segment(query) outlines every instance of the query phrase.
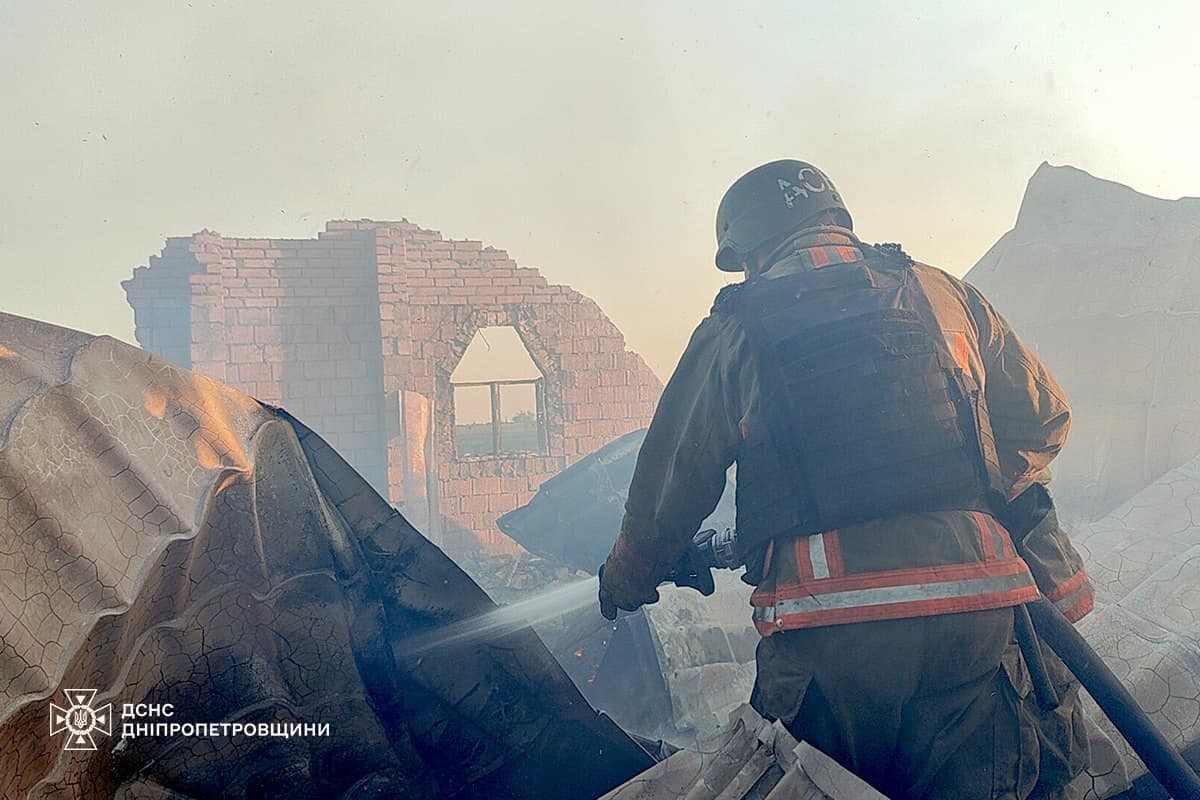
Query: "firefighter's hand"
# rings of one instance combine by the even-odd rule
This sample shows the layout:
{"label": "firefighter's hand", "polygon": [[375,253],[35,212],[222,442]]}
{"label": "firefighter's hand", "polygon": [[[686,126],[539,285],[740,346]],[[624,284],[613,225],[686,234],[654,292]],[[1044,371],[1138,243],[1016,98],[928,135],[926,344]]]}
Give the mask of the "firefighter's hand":
{"label": "firefighter's hand", "polygon": [[659,600],[659,594],[654,584],[650,584],[646,578],[635,574],[621,562],[611,557],[599,570],[599,602],[602,615],[607,619],[612,620],[616,618],[618,609],[632,612],[646,604],[653,604]]}
{"label": "firefighter's hand", "polygon": [[706,596],[712,595],[716,591],[712,571],[712,567],[704,558],[700,545],[707,543],[707,537],[716,531],[703,531],[695,535],[694,546],[688,549],[672,577],[673,582],[678,586],[692,588]]}

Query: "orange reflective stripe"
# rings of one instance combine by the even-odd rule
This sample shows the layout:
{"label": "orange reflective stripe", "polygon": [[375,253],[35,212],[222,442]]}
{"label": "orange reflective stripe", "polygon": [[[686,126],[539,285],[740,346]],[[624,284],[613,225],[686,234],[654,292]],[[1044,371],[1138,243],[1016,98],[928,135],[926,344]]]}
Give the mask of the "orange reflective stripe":
{"label": "orange reflective stripe", "polygon": [[975,524],[983,558],[986,562],[998,559],[997,550],[991,533],[983,518],[983,513],[973,510],[970,514]]}
{"label": "orange reflective stripe", "polygon": [[847,246],[836,246],[836,251],[843,263],[850,263],[858,261],[862,259],[861,252],[855,248]]}
{"label": "orange reflective stripe", "polygon": [[770,635],[776,630],[790,629],[857,622],[936,615],[1010,606],[1033,601],[1039,596],[1030,576],[1026,573],[927,584],[880,587],[822,595],[811,595],[776,601],[773,606],[754,608],[754,623],[761,634]]}
{"label": "orange reflective stripe", "polygon": [[1082,567],[1075,575],[1049,592],[1046,596],[1071,622],[1076,622],[1094,609],[1094,589],[1084,569]]}
{"label": "orange reflective stripe", "polygon": [[1045,595],[1054,603],[1064,598],[1086,583],[1090,585],[1090,582],[1084,568],[1080,568],[1073,576],[1057,586]]}
{"label": "orange reflective stripe", "polygon": [[845,572],[839,538],[837,530],[824,533],[797,537],[793,541],[794,556],[800,583],[812,580],[821,581],[844,577]]}
{"label": "orange reflective stripe", "polygon": [[[783,561],[778,566],[777,584],[768,582],[756,589],[750,599],[756,627],[764,636],[780,630],[876,620],[908,618],[1011,606],[1035,600],[1041,595],[1025,562],[1015,555],[1008,532],[995,520],[983,512],[971,512],[970,517],[976,528],[982,551],[981,561],[846,574],[839,533],[835,530],[810,536],[793,538],[791,551],[795,566]],[[1090,585],[1074,577],[1056,593],[1070,609],[1081,608],[1086,598],[1071,593],[1073,588],[1090,591]],[[768,565],[773,550],[768,548]]]}
{"label": "orange reflective stripe", "polygon": [[814,576],[813,567],[810,556],[809,544],[806,537],[800,536],[793,540],[794,557],[801,582],[814,580]]}
{"label": "orange reflective stripe", "polygon": [[823,541],[826,555],[826,559],[831,577],[840,578],[846,576],[840,541],[840,536],[837,529],[824,534]]}
{"label": "orange reflective stripe", "polygon": [[875,588],[914,586],[1015,575],[1029,576],[1028,569],[1022,560],[998,561],[912,568],[865,573],[817,581],[809,580],[777,585],[771,596],[774,601]]}
{"label": "orange reflective stripe", "polygon": [[1054,604],[1071,623],[1077,622],[1084,617],[1094,609],[1094,592],[1090,587],[1080,590],[1080,596],[1069,598]]}
{"label": "orange reflective stripe", "polygon": [[979,530],[980,540],[985,560],[1000,560],[1017,558],[1011,542],[1011,537],[1009,533],[995,518],[983,512],[973,511],[971,515]]}
{"label": "orange reflective stripe", "polygon": [[817,580],[823,580],[844,577],[845,573],[841,553],[839,533],[835,530],[824,533],[808,536],[807,546],[809,561],[812,571],[812,577]]}
{"label": "orange reflective stripe", "polygon": [[813,267],[818,269],[828,265],[831,261],[828,252],[822,247],[815,247],[807,250],[812,262]]}
{"label": "orange reflective stripe", "polygon": [[1001,533],[1000,538],[1002,545],[1002,553],[1003,557],[1014,558],[1018,557],[1013,544],[1011,532],[1002,524],[994,518],[989,516],[988,519],[993,526]]}
{"label": "orange reflective stripe", "polygon": [[764,559],[763,571],[763,575],[767,575],[771,567],[775,541],[772,538],[768,543]]}

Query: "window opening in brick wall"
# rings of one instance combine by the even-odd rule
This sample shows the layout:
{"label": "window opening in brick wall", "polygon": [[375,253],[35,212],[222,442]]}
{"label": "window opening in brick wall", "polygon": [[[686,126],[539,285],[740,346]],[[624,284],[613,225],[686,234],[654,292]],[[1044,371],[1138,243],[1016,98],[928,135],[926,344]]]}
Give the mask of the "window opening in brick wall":
{"label": "window opening in brick wall", "polygon": [[500,457],[546,453],[545,404],[545,380],[533,361],[515,329],[510,326],[495,326],[481,329],[476,333],[451,377],[453,391],[455,456],[459,458],[484,457]]}

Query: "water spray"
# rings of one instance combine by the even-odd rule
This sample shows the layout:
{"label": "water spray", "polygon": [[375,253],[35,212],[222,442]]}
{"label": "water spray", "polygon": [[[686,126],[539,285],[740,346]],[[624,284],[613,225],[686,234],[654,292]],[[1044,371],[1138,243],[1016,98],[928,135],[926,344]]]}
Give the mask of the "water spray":
{"label": "water spray", "polygon": [[485,638],[495,638],[597,603],[599,583],[596,576],[542,591],[524,600],[497,608],[471,618],[458,621],[407,637],[393,643],[393,650],[397,658],[403,659],[416,657],[435,649]]}
{"label": "water spray", "polygon": [[[461,620],[407,637],[394,643],[393,652],[398,659],[417,657],[434,649],[481,639],[498,637],[591,605],[598,605],[599,578],[591,577],[542,591],[516,603],[499,607],[469,619]],[[735,553],[736,533],[728,529],[722,532],[706,529],[695,535],[693,542],[697,569],[706,571],[711,568],[734,568],[737,564]],[[668,579],[679,585],[697,587],[697,583],[687,581],[684,574]],[[711,593],[711,577],[708,582],[710,588],[705,593]]]}

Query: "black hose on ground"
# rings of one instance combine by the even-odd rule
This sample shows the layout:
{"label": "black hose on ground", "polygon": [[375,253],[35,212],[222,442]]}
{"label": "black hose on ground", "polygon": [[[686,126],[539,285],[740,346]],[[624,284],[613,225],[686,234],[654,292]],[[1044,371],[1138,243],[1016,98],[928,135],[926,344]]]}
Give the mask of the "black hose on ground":
{"label": "black hose on ground", "polygon": [[1126,688],[1088,644],[1075,628],[1049,600],[1042,598],[1026,605],[1038,634],[1058,655],[1089,693],[1142,760],[1149,771],[1175,800],[1200,800],[1200,779],[1183,758],[1152,723]]}
{"label": "black hose on ground", "polygon": [[1014,625],[1017,640],[1029,671],[1035,696],[1040,709],[1047,712],[1056,709],[1060,704],[1060,699],[1047,669],[1041,648],[1041,643],[1034,629],[1028,608],[1024,605],[1014,606]]}

